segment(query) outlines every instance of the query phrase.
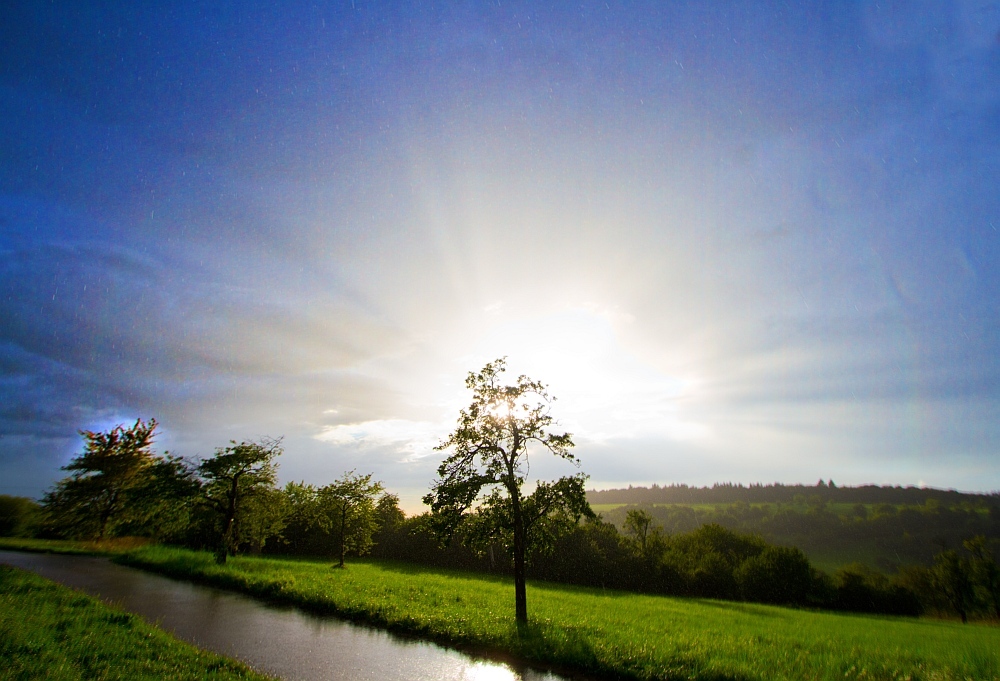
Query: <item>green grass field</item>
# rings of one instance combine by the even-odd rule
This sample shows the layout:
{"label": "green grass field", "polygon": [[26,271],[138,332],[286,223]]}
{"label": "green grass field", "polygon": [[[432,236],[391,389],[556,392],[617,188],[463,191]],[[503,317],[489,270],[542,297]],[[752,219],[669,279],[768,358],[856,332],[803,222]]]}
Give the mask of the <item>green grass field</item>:
{"label": "green grass field", "polygon": [[94,598],[16,568],[0,565],[0,679],[268,679],[239,663],[195,648],[146,623],[137,617],[109,607]]}
{"label": "green grass field", "polygon": [[[595,513],[603,513],[627,506],[638,508],[661,507],[661,508],[672,507],[682,507],[702,511],[716,511],[727,507],[731,504],[708,504],[710,503],[696,504],[662,503],[652,503],[636,505],[632,505],[623,503],[608,503],[606,504],[592,504],[591,507]],[[755,506],[762,506],[767,504],[755,504]]]}
{"label": "green grass field", "polygon": [[607,504],[592,504],[591,506],[592,510],[596,513],[604,513],[626,505],[628,505],[623,503],[609,503]]}
{"label": "green grass field", "polygon": [[129,537],[82,541],[54,540],[26,538],[0,537],[0,550],[9,550],[76,555],[117,555],[150,544],[148,539]]}
{"label": "green grass field", "polygon": [[825,679],[931,680],[1000,679],[1000,628],[940,621],[830,614],[751,604],[649,596],[538,583],[528,584],[529,627],[519,631],[513,622],[513,587],[506,579],[374,561],[355,561],[345,570],[333,569],[328,562],[238,557],[218,567],[209,554],[147,546],[120,558],[123,562],[341,616],[458,645],[510,653],[516,657],[618,677],[649,679],[745,680],[754,679]]}

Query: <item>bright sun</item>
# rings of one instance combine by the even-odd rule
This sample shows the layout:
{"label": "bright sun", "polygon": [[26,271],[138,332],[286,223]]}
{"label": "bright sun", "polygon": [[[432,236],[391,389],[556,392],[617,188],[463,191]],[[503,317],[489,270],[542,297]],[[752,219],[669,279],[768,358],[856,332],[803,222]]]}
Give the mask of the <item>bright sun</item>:
{"label": "bright sun", "polygon": [[687,439],[705,435],[705,429],[697,424],[681,421],[678,412],[680,399],[691,396],[694,383],[667,376],[637,358],[619,344],[610,316],[582,308],[571,308],[534,318],[500,319],[486,329],[473,345],[475,349],[468,358],[461,358],[473,366],[497,357],[507,356],[508,376],[514,377],[523,373],[550,386],[550,391],[558,398],[557,417],[567,428],[591,440],[659,434],[666,434],[675,439]]}
{"label": "bright sun", "polygon": [[391,446],[404,454],[404,460],[417,460],[429,455],[451,428],[457,411],[468,404],[468,392],[463,385],[466,372],[479,370],[487,361],[507,357],[507,379],[513,382],[520,373],[546,384],[557,400],[552,409],[560,428],[572,433],[577,445],[633,438],[704,439],[712,432],[690,412],[691,398],[697,397],[697,381],[669,376],[636,357],[619,343],[612,316],[585,307],[569,307],[543,315],[514,317],[487,309],[486,318],[462,328],[473,330],[464,337],[449,333],[444,365],[429,363],[423,367],[426,373],[411,378],[413,404],[432,405],[439,415],[421,419],[391,418],[327,426],[315,437],[335,444],[354,446]]}

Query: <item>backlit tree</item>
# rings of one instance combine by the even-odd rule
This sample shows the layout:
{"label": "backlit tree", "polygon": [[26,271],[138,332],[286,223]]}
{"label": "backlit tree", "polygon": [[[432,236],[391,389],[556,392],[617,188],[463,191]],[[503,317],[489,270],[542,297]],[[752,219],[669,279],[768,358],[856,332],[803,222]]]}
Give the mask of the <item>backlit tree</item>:
{"label": "backlit tree", "polygon": [[594,516],[585,497],[585,474],[567,476],[553,482],[538,481],[530,494],[525,489],[528,476],[529,452],[538,450],[579,465],[570,450],[574,445],[569,433],[549,433],[554,421],[549,408],[552,401],[544,384],[521,375],[513,385],[502,385],[502,375],[506,369],[505,358],[487,364],[479,373],[470,372],[465,384],[473,393],[471,406],[461,410],[456,428],[436,449],[451,452],[438,469],[438,477],[423,501],[431,506],[433,517],[439,532],[448,539],[462,525],[465,539],[474,547],[500,543],[509,551],[514,566],[516,619],[520,624],[527,621],[525,558],[530,550],[543,551],[550,547],[556,538],[583,515]]}

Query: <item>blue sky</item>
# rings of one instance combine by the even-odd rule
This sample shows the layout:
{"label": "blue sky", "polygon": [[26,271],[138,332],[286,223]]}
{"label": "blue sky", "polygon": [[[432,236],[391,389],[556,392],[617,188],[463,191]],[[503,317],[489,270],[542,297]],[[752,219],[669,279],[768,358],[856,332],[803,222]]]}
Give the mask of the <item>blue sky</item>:
{"label": "blue sky", "polygon": [[[374,472],[415,511],[441,455],[433,452],[466,401],[463,376],[497,356],[551,386],[555,415],[573,435],[594,486],[715,481],[918,484],[984,491],[999,489],[1000,384],[997,257],[1000,247],[1000,6],[978,2],[682,3],[378,3],[358,1],[332,4],[176,3],[6,3],[0,10],[0,425],[0,493],[39,495],[81,445],[75,431],[155,416],[162,425],[159,448],[204,457],[229,440],[284,435],[281,479],[326,483],[350,468]],[[560,467],[539,457],[532,471],[557,475]]]}

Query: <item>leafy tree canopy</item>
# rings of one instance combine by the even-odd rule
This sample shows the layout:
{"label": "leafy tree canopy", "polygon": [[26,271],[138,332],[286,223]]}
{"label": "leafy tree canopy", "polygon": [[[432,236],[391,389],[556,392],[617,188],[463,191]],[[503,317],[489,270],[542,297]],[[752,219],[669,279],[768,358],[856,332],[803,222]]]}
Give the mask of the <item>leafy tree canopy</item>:
{"label": "leafy tree canopy", "polygon": [[512,386],[501,383],[507,362],[502,358],[486,364],[479,373],[469,372],[465,386],[473,392],[470,407],[461,410],[455,430],[436,449],[451,452],[438,469],[438,479],[423,500],[431,507],[435,525],[446,539],[464,524],[468,543],[479,548],[496,542],[508,550],[514,562],[516,617],[519,622],[527,621],[525,582],[525,557],[529,549],[545,549],[567,527],[583,516],[594,516],[586,499],[584,474],[563,477],[554,482],[538,481],[530,494],[526,493],[530,452],[536,449],[579,465],[570,450],[574,445],[570,434],[549,432],[555,422],[549,410],[553,400],[544,384],[521,375]]}
{"label": "leafy tree canopy", "polygon": [[[205,504],[214,511],[219,523],[219,542],[216,554],[217,562],[224,563],[227,555],[234,553],[240,538],[240,526],[265,532],[274,530],[278,522],[257,522],[248,515],[255,510],[268,511],[268,505],[258,503],[258,498],[269,494],[274,489],[277,476],[277,464],[275,460],[282,452],[280,438],[263,438],[257,442],[230,442],[229,446],[218,449],[213,457],[200,462],[197,469],[202,481],[202,497]],[[261,544],[266,538],[258,537],[252,538]]]}
{"label": "leafy tree canopy", "polygon": [[43,503],[48,513],[50,522],[57,530],[75,536],[95,536],[99,539],[114,533],[118,525],[126,523],[143,508],[143,495],[137,493],[148,484],[151,469],[157,461],[151,450],[157,424],[154,418],[146,422],[138,419],[130,428],[120,425],[106,432],[79,431],[84,440],[84,451],[62,469],[72,473],[46,494]]}
{"label": "leafy tree canopy", "polygon": [[30,536],[41,512],[41,508],[39,504],[30,498],[6,495],[0,495],[0,536],[4,537],[13,536]]}
{"label": "leafy tree canopy", "polygon": [[339,567],[344,567],[345,554],[348,550],[362,555],[371,547],[373,534],[378,528],[378,520],[376,498],[383,490],[382,482],[372,481],[372,474],[359,475],[351,470],[333,483],[318,490],[318,496],[327,526],[336,536]]}

